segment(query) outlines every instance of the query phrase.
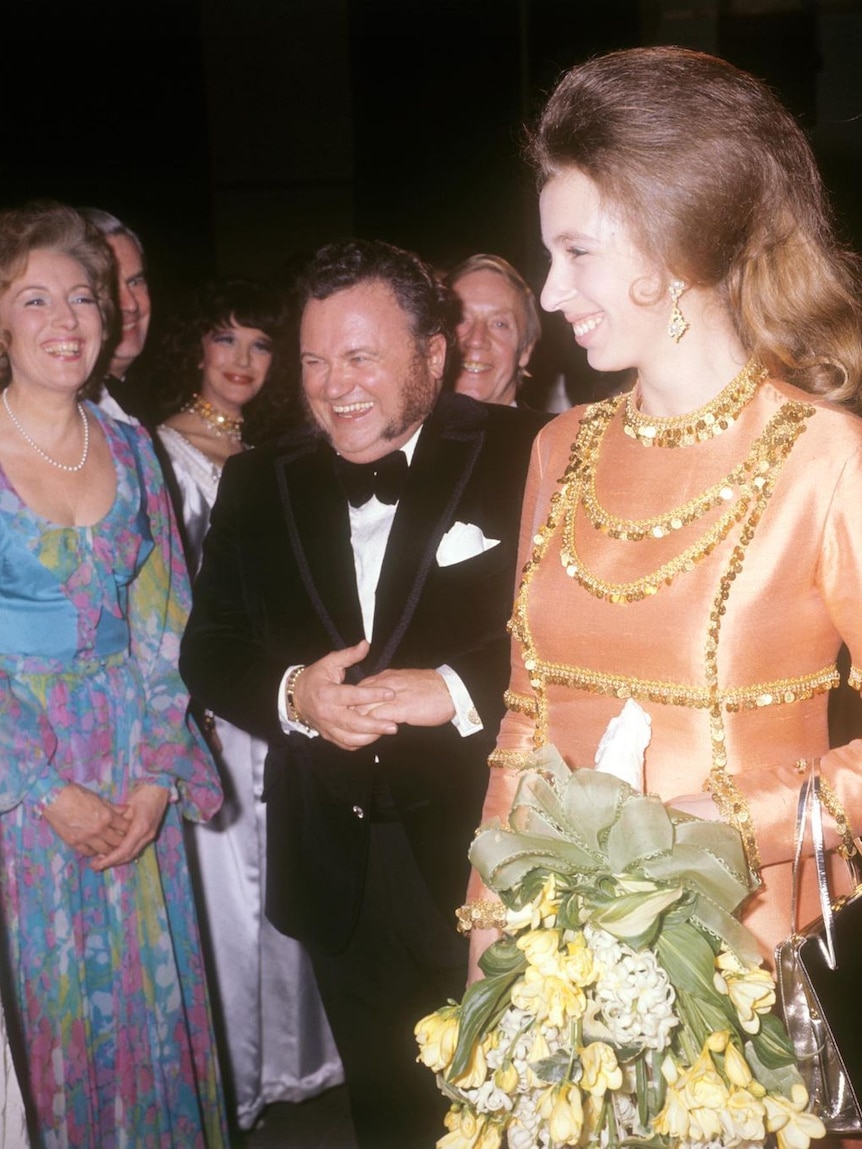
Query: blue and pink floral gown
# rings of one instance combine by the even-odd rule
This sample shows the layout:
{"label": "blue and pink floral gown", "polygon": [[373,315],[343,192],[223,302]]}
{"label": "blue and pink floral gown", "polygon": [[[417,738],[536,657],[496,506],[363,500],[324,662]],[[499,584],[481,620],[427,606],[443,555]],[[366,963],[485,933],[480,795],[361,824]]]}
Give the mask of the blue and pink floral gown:
{"label": "blue and pink floral gown", "polygon": [[[115,423],[88,404],[89,417],[101,423],[118,472],[116,499],[106,517],[93,527],[61,527],[44,520],[24,505],[0,469],[0,879],[5,955],[13,988],[6,1010],[20,1028],[27,1063],[22,1082],[34,1129],[34,1145],[50,1149],[210,1149],[228,1144],[201,954],[180,819],[207,820],[218,808],[222,797],[213,765],[186,716],[187,695],[177,671],[178,646],[189,604],[188,583],[162,480],[150,443],[142,429]],[[168,788],[171,798],[159,837],[136,862],[96,874],[87,859],[65,844],[41,815],[44,805],[73,780],[120,804],[139,781]]]}

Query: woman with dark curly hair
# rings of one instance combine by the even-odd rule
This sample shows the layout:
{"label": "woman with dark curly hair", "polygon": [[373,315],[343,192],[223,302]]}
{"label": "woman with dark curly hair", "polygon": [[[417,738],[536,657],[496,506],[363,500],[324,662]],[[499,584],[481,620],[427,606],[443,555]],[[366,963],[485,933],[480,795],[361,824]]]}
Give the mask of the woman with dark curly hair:
{"label": "woman with dark curly hair", "polygon": [[[203,833],[191,832],[189,843],[198,882],[200,912],[205,919],[213,994],[219,1004],[225,1075],[232,1084],[235,1119],[241,1129],[250,1129],[267,1103],[299,1100],[341,1081],[341,1067],[316,990],[309,960],[297,942],[275,931],[263,914],[262,896],[265,880],[265,816],[261,800],[265,744],[226,722],[206,716],[227,796],[222,813]],[[188,563],[195,574],[225,460],[272,432],[287,404],[286,391],[275,378],[282,339],[282,306],[275,292],[251,280],[233,278],[208,284],[197,293],[190,313],[176,325],[166,342],[164,396],[173,412],[156,430],[173,472],[177,516],[184,525]]]}
{"label": "woman with dark curly hair", "polygon": [[10,1023],[17,1035],[33,1144],[41,1149],[108,1149],[171,1145],[219,1149],[227,1140],[204,972],[181,827],[183,818],[205,819],[217,810],[222,796],[212,759],[188,716],[188,696],[177,671],[177,652],[190,601],[187,575],[163,480],[149,438],[141,428],[115,422],[79,396],[101,357],[112,311],[110,251],[95,229],[70,207],[39,203],[0,214],[0,890],[3,926],[2,960],[11,980]]}

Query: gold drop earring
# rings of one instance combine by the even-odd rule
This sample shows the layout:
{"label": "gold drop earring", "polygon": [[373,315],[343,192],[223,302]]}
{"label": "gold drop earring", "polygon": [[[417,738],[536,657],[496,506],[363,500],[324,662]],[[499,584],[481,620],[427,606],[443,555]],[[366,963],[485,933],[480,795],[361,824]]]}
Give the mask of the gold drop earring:
{"label": "gold drop earring", "polygon": [[681,339],[690,326],[689,322],[685,318],[679,307],[678,302],[686,287],[685,283],[679,280],[675,280],[670,284],[669,291],[673,304],[673,306],[668,325],[668,335],[673,339],[675,343],[679,343]]}

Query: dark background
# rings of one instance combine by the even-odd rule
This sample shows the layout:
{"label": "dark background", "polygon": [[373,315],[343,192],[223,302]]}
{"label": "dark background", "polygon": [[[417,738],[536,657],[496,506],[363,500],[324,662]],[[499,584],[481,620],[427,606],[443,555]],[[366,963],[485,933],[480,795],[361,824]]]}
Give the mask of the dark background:
{"label": "dark background", "polygon": [[[187,286],[212,273],[276,274],[325,241],[353,234],[382,238],[412,248],[441,268],[482,249],[504,254],[539,288],[544,274],[534,188],[520,157],[520,134],[563,69],[597,52],[639,44],[677,43],[717,53],[767,79],[809,128],[847,241],[861,248],[862,128],[862,5],[856,0],[424,0],[227,0],[78,1],[60,8],[25,0],[3,20],[2,206],[44,196],[110,209],[140,233],[149,257],[156,316],[153,336]],[[535,386],[546,389],[563,374],[571,398],[592,385],[570,338],[547,316]]]}

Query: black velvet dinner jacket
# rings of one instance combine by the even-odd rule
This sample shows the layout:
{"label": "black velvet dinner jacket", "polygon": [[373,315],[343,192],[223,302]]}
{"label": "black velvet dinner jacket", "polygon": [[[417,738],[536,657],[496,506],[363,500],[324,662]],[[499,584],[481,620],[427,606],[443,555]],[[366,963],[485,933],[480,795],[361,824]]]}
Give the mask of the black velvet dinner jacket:
{"label": "black velvet dinner jacket", "polygon": [[[484,723],[484,730],[463,739],[451,724],[436,728],[403,727],[363,750],[343,751],[321,738],[282,733],[277,714],[277,691],[287,666],[315,661],[364,637],[350,541],[348,504],[335,475],[332,449],[320,436],[302,430],[273,444],[232,458],[225,467],[195,588],[193,610],[182,645],[181,670],[195,700],[269,743],[264,798],[268,806],[267,915],[280,930],[334,952],[348,942],[361,898],[369,822],[380,792],[393,802],[433,896],[447,916],[463,898],[468,870],[466,852],[479,819],[487,777],[486,759],[496,739],[510,667],[506,624],[512,608],[520,508],[532,441],[546,417],[450,394],[442,395],[420,434],[392,527],[377,588],[373,639],[368,657],[349,676],[353,682],[388,667],[429,668],[448,663],[462,678]],[[450,565],[439,566],[436,556],[442,538],[456,522],[472,524],[500,545]]]}

